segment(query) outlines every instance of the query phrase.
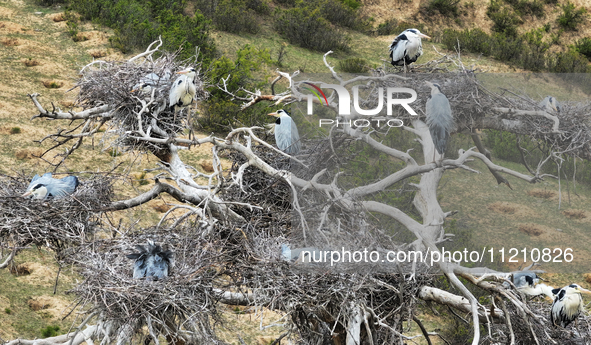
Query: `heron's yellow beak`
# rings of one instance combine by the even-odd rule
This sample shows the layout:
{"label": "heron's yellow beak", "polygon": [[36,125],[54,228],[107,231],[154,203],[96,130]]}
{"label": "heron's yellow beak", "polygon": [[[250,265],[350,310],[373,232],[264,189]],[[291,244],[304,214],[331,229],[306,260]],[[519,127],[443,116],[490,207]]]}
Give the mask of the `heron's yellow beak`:
{"label": "heron's yellow beak", "polygon": [[423,38],[431,39],[431,37],[421,33],[418,35]]}
{"label": "heron's yellow beak", "polygon": [[583,293],[590,294],[591,294],[591,291],[583,288],[581,287],[580,286],[578,290]]}
{"label": "heron's yellow beak", "polygon": [[27,192],[22,195],[21,196],[21,197],[25,197],[31,195],[32,193],[32,191],[29,191]]}
{"label": "heron's yellow beak", "polygon": [[275,112],[274,113],[270,113],[266,115],[277,117],[279,117],[279,114]]}
{"label": "heron's yellow beak", "polygon": [[182,70],[184,71],[180,71],[175,74],[185,74],[189,72],[188,70]]}

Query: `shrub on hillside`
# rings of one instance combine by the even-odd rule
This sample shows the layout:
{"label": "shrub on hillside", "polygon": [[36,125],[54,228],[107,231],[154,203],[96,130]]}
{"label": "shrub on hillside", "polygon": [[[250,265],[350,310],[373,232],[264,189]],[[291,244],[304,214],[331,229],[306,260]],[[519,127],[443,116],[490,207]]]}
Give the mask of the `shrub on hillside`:
{"label": "shrub on hillside", "polygon": [[275,3],[286,6],[293,7],[296,5],[297,0],[273,0]]}
{"label": "shrub on hillside", "polygon": [[52,6],[61,3],[65,3],[66,0],[36,0],[35,2],[40,5],[43,6]]}
{"label": "shrub on hillside", "polygon": [[360,18],[355,10],[348,5],[338,0],[323,0],[317,4],[321,9],[323,17],[334,24],[353,29],[362,30],[367,22]]}
{"label": "shrub on hillside", "polygon": [[341,72],[348,73],[368,73],[371,68],[368,61],[362,58],[349,58],[351,59],[342,60],[338,62],[337,67]]}
{"label": "shrub on hillside", "polygon": [[586,9],[582,7],[578,9],[575,8],[575,5],[570,2],[568,2],[561,6],[563,12],[560,15],[557,20],[558,24],[563,28],[567,30],[576,31],[578,26],[584,19],[587,13]]}
{"label": "shrub on hillside", "polygon": [[194,16],[188,16],[183,13],[184,9],[181,2],[172,2],[165,0],[154,0],[147,2],[139,0],[121,0],[117,1],[93,0],[70,0],[71,9],[79,12],[83,19],[91,20],[110,27],[114,29],[115,35],[110,38],[111,45],[125,52],[129,52],[134,49],[143,49],[162,35],[164,44],[163,49],[175,51],[182,45],[183,51],[180,57],[187,57],[195,54],[195,47],[200,47],[200,56],[207,61],[212,57],[215,51],[214,43],[209,36],[210,24],[201,13],[197,12]]}
{"label": "shrub on hillside", "polygon": [[244,32],[254,34],[258,33],[260,30],[260,26],[255,15],[255,11],[251,9],[247,8],[246,1],[242,0],[221,0],[218,4],[214,12],[213,21],[217,29],[228,32],[238,34]]}
{"label": "shrub on hillside", "polygon": [[271,9],[269,5],[266,0],[246,0],[245,3],[247,8],[252,10],[256,12],[257,13],[264,15],[270,15],[271,13]]}
{"label": "shrub on hillside", "polygon": [[340,32],[336,29],[323,17],[320,9],[309,6],[299,6],[294,8],[282,11],[280,16],[278,16],[274,24],[275,30],[283,37],[287,39],[290,43],[298,45],[302,47],[318,51],[325,52],[332,50],[340,50],[349,51],[348,39]]}
{"label": "shrub on hillside", "polygon": [[495,40],[481,29],[475,28],[477,29],[467,29],[463,31],[458,31],[450,29],[444,30],[442,42],[448,50],[452,50],[453,51],[457,49],[459,44],[460,50],[466,50],[471,52],[480,53],[486,56],[492,55],[495,44]]}
{"label": "shrub on hillside", "polygon": [[383,23],[378,26],[375,31],[377,35],[384,35],[399,34],[405,30],[411,28],[415,28],[422,32],[424,31],[424,26],[423,24],[403,22],[399,22],[395,19],[390,19]]}
{"label": "shrub on hillside", "polygon": [[576,41],[575,46],[576,51],[583,55],[587,57],[587,59],[591,61],[591,38],[587,37],[586,37]]}
{"label": "shrub on hillside", "polygon": [[545,13],[544,12],[544,3],[538,0],[528,1],[530,0],[504,0],[508,3],[512,5],[512,6],[521,16],[526,15],[533,15],[537,17],[544,17]]}
{"label": "shrub on hillside", "polygon": [[589,62],[584,56],[573,50],[568,50],[570,51],[557,53],[552,56],[548,58],[548,71],[555,73],[587,73],[591,72],[591,68],[589,68]]}
{"label": "shrub on hillside", "polygon": [[424,7],[427,14],[439,13],[445,16],[457,17],[459,14],[459,6],[460,0],[432,0]]}
{"label": "shrub on hillside", "polygon": [[506,36],[515,37],[517,36],[517,26],[522,23],[521,19],[514,13],[514,11],[505,6],[502,6],[498,1],[492,0],[487,10],[487,15],[493,22],[492,31],[505,34]]}
{"label": "shrub on hillside", "polygon": [[[229,91],[236,92],[240,96],[246,96],[240,93],[240,88],[251,90],[260,89],[266,85],[266,80],[256,80],[253,73],[262,70],[262,65],[271,63],[269,50],[261,50],[247,45],[237,51],[237,58],[233,61],[225,56],[213,61],[206,75],[210,84],[218,84],[222,78],[230,78],[225,82]],[[227,131],[230,126],[241,125],[247,126],[260,125],[268,118],[258,105],[244,110],[240,109],[241,101],[234,100],[232,97],[218,89],[212,89],[208,100],[202,103],[202,112],[199,117],[198,122],[204,129],[216,132]]]}

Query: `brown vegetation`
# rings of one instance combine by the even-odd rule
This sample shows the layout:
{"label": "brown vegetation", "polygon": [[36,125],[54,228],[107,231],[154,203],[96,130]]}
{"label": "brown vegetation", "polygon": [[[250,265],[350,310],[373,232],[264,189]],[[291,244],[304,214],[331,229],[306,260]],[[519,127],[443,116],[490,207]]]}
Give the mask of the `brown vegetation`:
{"label": "brown vegetation", "polygon": [[519,227],[519,231],[520,231],[530,236],[538,236],[544,233],[544,231],[542,228],[535,224],[520,224]]}
{"label": "brown vegetation", "polygon": [[61,88],[64,84],[64,82],[55,80],[46,80],[42,82],[45,87],[48,88]]}
{"label": "brown vegetation", "polygon": [[38,311],[40,310],[47,309],[51,306],[48,300],[43,298],[33,298],[35,299],[30,299],[28,302],[29,307],[34,311]]}
{"label": "brown vegetation", "polygon": [[517,210],[518,209],[514,206],[507,203],[502,202],[498,202],[488,206],[488,210],[489,209],[496,212],[506,214],[515,214]]}
{"label": "brown vegetation", "polygon": [[31,58],[23,60],[23,64],[28,67],[31,67],[41,65],[41,62],[35,59],[32,59]]}
{"label": "brown vegetation", "polygon": [[20,43],[18,39],[14,38],[5,38],[0,42],[5,46],[18,46]]}
{"label": "brown vegetation", "polygon": [[35,148],[31,149],[24,149],[20,150],[15,153],[15,157],[20,160],[26,160],[35,158],[40,157],[43,152],[44,151],[40,148]]}
{"label": "brown vegetation", "polygon": [[578,210],[566,210],[562,212],[567,218],[571,219],[575,219],[580,220],[588,217],[587,216],[585,212],[586,211]]}
{"label": "brown vegetation", "polygon": [[166,213],[169,209],[170,211],[170,206],[167,206],[169,205],[162,203],[158,203],[160,204],[152,205],[152,209],[160,213]]}
{"label": "brown vegetation", "polygon": [[107,52],[104,50],[92,50],[88,53],[94,58],[101,58],[107,56]]}
{"label": "brown vegetation", "polygon": [[556,192],[548,190],[534,189],[531,190],[526,193],[530,196],[537,197],[535,198],[549,199],[555,196],[556,194]]}
{"label": "brown vegetation", "polygon": [[29,266],[26,264],[20,264],[18,265],[11,265],[10,268],[10,272],[13,274],[18,276],[27,275],[31,274],[31,270]]}
{"label": "brown vegetation", "polygon": [[66,20],[64,13],[59,13],[52,16],[52,20],[55,22],[61,22]]}

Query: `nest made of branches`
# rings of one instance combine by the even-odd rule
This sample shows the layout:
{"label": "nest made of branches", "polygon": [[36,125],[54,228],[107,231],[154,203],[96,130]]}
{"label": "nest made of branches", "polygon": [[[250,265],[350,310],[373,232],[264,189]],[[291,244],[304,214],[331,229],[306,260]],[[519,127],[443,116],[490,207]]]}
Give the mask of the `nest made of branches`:
{"label": "nest made of branches", "polygon": [[[138,149],[149,149],[153,151],[161,150],[165,146],[135,139],[140,135],[140,127],[146,133],[155,138],[172,138],[183,131],[186,127],[183,123],[192,107],[185,108],[181,111],[170,108],[169,99],[169,89],[178,76],[176,72],[190,66],[199,69],[199,64],[193,61],[176,61],[177,54],[165,53],[156,59],[150,58],[132,62],[122,61],[113,61],[101,62],[83,71],[81,77],[76,85],[80,90],[77,100],[77,105],[87,109],[105,106],[111,106],[114,121],[109,122],[110,127],[106,134],[116,135],[115,144],[122,147]],[[160,78],[152,89],[152,93],[145,93],[138,89],[145,77],[152,73],[156,74]],[[207,93],[204,89],[204,85],[199,75],[193,80],[197,90],[195,101],[207,98]]]}
{"label": "nest made of branches", "polygon": [[[215,339],[211,318],[217,316],[216,303],[217,297],[212,289],[214,280],[219,276],[218,249],[212,242],[205,241],[192,229],[161,230],[152,228],[122,237],[96,241],[85,246],[84,250],[79,251],[74,263],[80,268],[79,272],[85,281],[70,291],[79,297],[79,305],[88,306],[87,313],[95,313],[118,334],[122,332],[131,334],[145,332],[145,326],[168,339],[179,337],[189,343],[210,343]],[[170,269],[168,277],[160,280],[152,280],[144,278],[133,279],[134,261],[127,258],[126,254],[136,252],[136,245],[146,245],[147,239],[151,239],[157,244],[172,251],[174,255],[174,263]]]}
{"label": "nest made of branches", "polygon": [[80,179],[80,184],[72,195],[60,199],[36,200],[20,197],[27,190],[31,177],[0,175],[0,242],[7,246],[21,248],[31,245],[42,246],[47,246],[58,254],[58,258],[66,248],[74,248],[92,240],[94,234],[98,227],[98,218],[103,208],[110,204],[113,193],[112,186],[113,180],[109,177],[102,175],[96,175],[86,179]]}

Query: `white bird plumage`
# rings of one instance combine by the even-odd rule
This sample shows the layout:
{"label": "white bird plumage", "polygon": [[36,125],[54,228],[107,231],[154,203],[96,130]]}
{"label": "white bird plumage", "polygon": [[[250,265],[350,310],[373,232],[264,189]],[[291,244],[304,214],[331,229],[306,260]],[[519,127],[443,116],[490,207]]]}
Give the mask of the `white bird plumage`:
{"label": "white bird plumage", "polygon": [[[554,295],[552,291],[553,288],[543,283],[539,283],[541,279],[535,272],[529,271],[520,271],[512,273],[511,280],[515,288],[527,295],[532,296],[537,296],[543,294],[553,299]],[[502,284],[506,288],[510,288],[510,285],[506,282]]]}
{"label": "white bird plumage", "polygon": [[562,288],[558,288],[553,290],[555,296],[551,311],[551,323],[554,325],[564,327],[568,326],[572,321],[576,320],[580,313],[584,311],[581,293],[591,294],[591,291],[583,288],[576,284],[572,284]]}
{"label": "white bird plumage", "polygon": [[268,115],[276,117],[275,125],[273,130],[278,148],[286,153],[291,155],[299,153],[301,145],[299,134],[296,124],[286,111],[281,109],[274,113],[269,113]]}
{"label": "white bird plumage", "polygon": [[194,83],[194,79],[197,73],[195,68],[187,68],[187,69],[177,72],[177,74],[183,74],[174,81],[171,87],[169,95],[169,105],[171,108],[178,107],[180,108],[188,106],[192,103],[196,94],[196,87]]}
{"label": "white bird plumage", "polygon": [[421,38],[431,38],[428,36],[423,34],[417,29],[407,29],[397,36],[390,45],[389,52],[391,60],[391,64],[394,66],[407,66],[414,62],[423,54]]}
{"label": "white bird plumage", "polygon": [[450,134],[454,126],[454,121],[450,104],[448,99],[441,91],[439,84],[426,81],[426,83],[431,89],[431,95],[426,104],[426,122],[436,150],[442,157],[446,149]]}
{"label": "white bird plumage", "polygon": [[52,173],[45,173],[43,176],[35,175],[32,179],[26,191],[21,197],[26,197],[32,195],[33,199],[43,200],[51,198],[58,199],[74,193],[79,183],[78,178],[75,176],[70,175],[60,179],[56,179],[52,177]]}

